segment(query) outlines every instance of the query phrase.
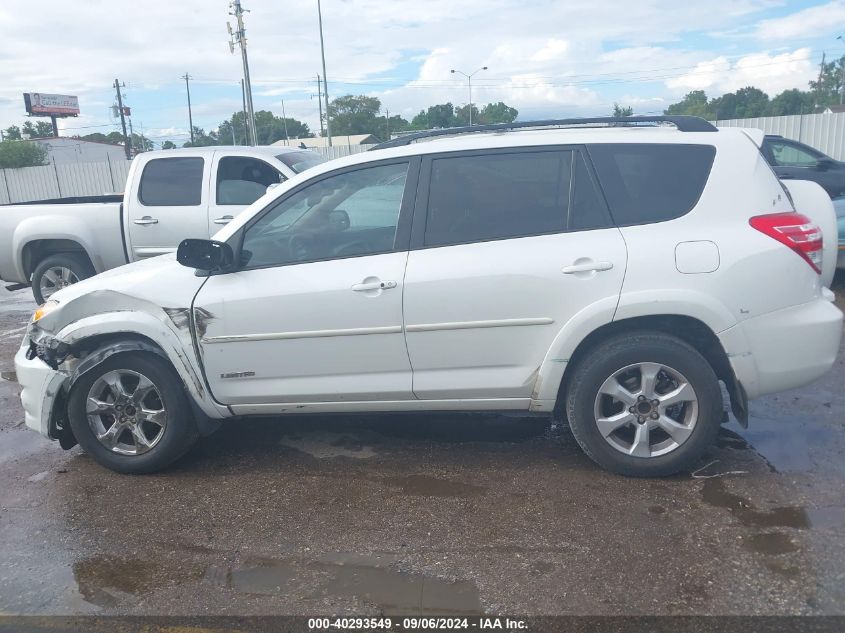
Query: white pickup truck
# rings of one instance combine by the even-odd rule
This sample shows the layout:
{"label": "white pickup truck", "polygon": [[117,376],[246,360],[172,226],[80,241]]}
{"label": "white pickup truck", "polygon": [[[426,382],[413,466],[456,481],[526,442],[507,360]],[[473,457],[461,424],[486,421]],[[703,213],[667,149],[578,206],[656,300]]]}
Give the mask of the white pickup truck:
{"label": "white pickup truck", "polygon": [[64,199],[0,206],[0,278],[13,288],[31,285],[37,302],[42,303],[56,290],[103,271],[131,262],[175,251],[180,241],[186,238],[208,238],[246,207],[265,194],[268,189],[325,160],[318,153],[291,147],[223,147],[219,146],[149,152],[136,156],[130,168],[124,194]]}

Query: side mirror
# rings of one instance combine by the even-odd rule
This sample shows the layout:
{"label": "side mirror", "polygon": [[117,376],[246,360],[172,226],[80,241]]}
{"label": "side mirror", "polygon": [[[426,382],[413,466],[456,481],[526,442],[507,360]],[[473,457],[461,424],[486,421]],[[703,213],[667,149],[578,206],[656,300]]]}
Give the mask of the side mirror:
{"label": "side mirror", "polygon": [[821,171],[825,171],[829,169],[834,165],[834,161],[828,158],[822,158],[817,161],[815,166],[816,170]]}
{"label": "side mirror", "polygon": [[341,209],[334,209],[328,215],[328,222],[332,231],[337,232],[342,232],[348,230],[350,226],[350,218],[347,212]]}
{"label": "side mirror", "polygon": [[234,252],[229,244],[215,240],[197,239],[185,239],[179,245],[177,251],[177,260],[181,265],[207,272],[222,272],[230,269],[234,261]]}

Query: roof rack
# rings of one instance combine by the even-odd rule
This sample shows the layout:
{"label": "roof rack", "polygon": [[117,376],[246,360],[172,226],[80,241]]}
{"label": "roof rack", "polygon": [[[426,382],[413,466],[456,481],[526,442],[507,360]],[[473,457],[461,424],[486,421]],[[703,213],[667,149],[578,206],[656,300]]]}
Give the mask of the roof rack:
{"label": "roof rack", "polygon": [[374,150],[408,145],[415,141],[440,136],[448,136],[472,133],[498,131],[506,131],[527,128],[544,128],[580,125],[598,127],[614,124],[627,125],[645,123],[671,123],[681,132],[717,132],[717,128],[707,121],[699,117],[684,115],[675,116],[645,116],[556,119],[534,121],[468,126],[430,130],[404,135],[376,145],[369,149]]}

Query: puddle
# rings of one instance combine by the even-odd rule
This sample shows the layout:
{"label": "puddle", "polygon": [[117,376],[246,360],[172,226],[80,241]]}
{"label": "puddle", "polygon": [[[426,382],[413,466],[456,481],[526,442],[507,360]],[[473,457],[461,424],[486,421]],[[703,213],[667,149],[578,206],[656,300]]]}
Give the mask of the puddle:
{"label": "puddle", "polygon": [[0,373],[0,380],[3,380],[17,383],[17,377],[16,372],[12,371],[5,371]]}
{"label": "puddle", "polygon": [[416,496],[455,497],[469,498],[484,495],[487,488],[423,475],[409,475],[407,476],[386,477],[379,480],[383,483],[401,488],[403,493]]}
{"label": "puddle", "polygon": [[361,439],[351,434],[323,432],[315,432],[302,435],[286,436],[281,439],[279,443],[310,455],[318,459],[326,459],[340,457],[349,457],[357,459],[365,459],[373,457],[376,453],[371,446],[365,445]]}
{"label": "puddle", "polygon": [[124,559],[115,559],[103,557],[93,557],[76,562],[73,566],[73,573],[80,593],[85,601],[103,607],[113,607],[128,595],[140,594],[155,586],[156,567],[150,563],[142,560],[130,558]]}
{"label": "puddle", "polygon": [[402,572],[390,568],[389,564],[397,559],[393,554],[368,556],[341,553],[328,555],[308,564],[301,565],[293,561],[265,561],[255,566],[223,569],[211,568],[206,575],[207,582],[243,593],[262,595],[279,595],[301,590],[310,575],[317,580],[313,596],[323,598],[329,596],[355,598],[365,603],[377,606],[381,612],[389,614],[435,614],[468,615],[482,613],[477,586],[471,581],[450,582],[424,575]]}
{"label": "puddle", "polygon": [[804,508],[791,506],[776,507],[768,511],[762,511],[755,508],[751,502],[738,495],[727,490],[723,479],[716,478],[704,480],[702,491],[702,498],[704,502],[712,506],[727,509],[745,527],[768,528],[785,527],[801,529],[808,528],[811,524],[807,512]]}
{"label": "puddle", "polygon": [[774,532],[772,533],[767,532],[750,535],[744,542],[746,548],[756,553],[771,555],[778,555],[797,551],[798,547],[788,534]]}

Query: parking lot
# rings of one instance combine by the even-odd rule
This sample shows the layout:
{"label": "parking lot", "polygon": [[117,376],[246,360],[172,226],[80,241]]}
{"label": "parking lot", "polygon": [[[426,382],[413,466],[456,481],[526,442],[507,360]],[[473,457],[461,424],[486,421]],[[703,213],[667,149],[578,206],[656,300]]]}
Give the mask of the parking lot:
{"label": "parking lot", "polygon": [[582,454],[568,431],[541,418],[482,415],[384,415],[296,417],[229,422],[169,471],[153,476],[122,476],[98,466],[77,448],[67,452],[24,427],[12,359],[34,305],[29,291],[0,292],[0,533],[0,610],[5,613],[231,615],[339,613],[690,614],[842,614],[845,600],[845,354],[827,376],[812,386],[755,401],[748,431],[731,421],[696,472],[663,480],[624,479],[601,470]]}

